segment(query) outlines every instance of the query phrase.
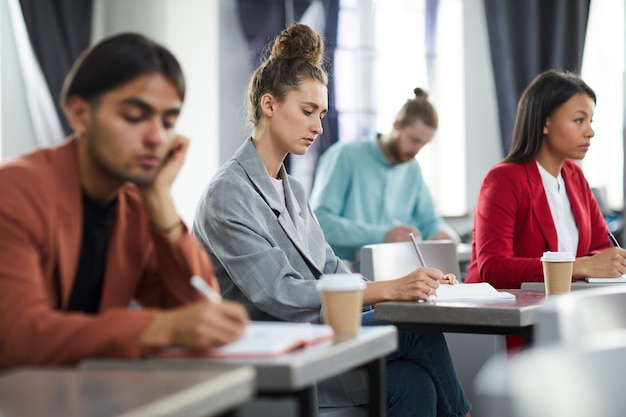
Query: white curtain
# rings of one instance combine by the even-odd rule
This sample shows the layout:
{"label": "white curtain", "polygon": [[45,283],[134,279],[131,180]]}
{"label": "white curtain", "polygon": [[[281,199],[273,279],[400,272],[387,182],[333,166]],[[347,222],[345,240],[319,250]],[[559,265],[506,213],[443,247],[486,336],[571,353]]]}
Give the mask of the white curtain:
{"label": "white curtain", "polygon": [[62,141],[64,136],[61,124],[58,118],[52,98],[40,67],[30,43],[19,0],[7,0],[8,4],[10,21],[12,26],[19,64],[23,75],[26,98],[37,145],[41,147],[51,146]]}

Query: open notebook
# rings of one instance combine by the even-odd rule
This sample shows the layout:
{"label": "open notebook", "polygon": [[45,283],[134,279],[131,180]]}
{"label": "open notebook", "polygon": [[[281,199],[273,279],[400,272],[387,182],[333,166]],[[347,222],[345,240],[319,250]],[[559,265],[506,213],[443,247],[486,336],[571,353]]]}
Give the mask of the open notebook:
{"label": "open notebook", "polygon": [[251,321],[247,326],[243,334],[238,340],[226,345],[204,351],[195,351],[179,348],[171,348],[162,350],[155,355],[162,358],[167,357],[268,357],[275,356],[334,338],[334,331],[330,326],[323,324],[295,323],[285,322],[271,322]]}
{"label": "open notebook", "polygon": [[485,282],[475,283],[465,284],[461,283],[453,285],[444,284],[440,285],[436,292],[436,295],[429,297],[429,300],[436,301],[454,301],[485,300],[514,300],[515,296],[509,292],[499,291],[489,284]]}
{"label": "open notebook", "polygon": [[241,338],[234,342],[225,346],[213,349],[208,353],[212,357],[257,356],[274,356],[333,338],[335,334],[330,326],[323,324],[295,323],[282,322],[250,322]]}

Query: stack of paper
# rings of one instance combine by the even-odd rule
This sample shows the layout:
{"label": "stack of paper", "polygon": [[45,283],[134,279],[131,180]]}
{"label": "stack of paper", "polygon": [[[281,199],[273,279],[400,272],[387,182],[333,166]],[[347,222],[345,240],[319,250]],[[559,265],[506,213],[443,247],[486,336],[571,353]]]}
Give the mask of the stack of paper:
{"label": "stack of paper", "polygon": [[430,296],[428,300],[439,301],[475,300],[500,300],[515,299],[514,295],[508,292],[499,291],[489,284],[485,282],[480,283],[462,284],[462,283],[453,285],[445,284],[441,284],[437,290],[435,295]]}

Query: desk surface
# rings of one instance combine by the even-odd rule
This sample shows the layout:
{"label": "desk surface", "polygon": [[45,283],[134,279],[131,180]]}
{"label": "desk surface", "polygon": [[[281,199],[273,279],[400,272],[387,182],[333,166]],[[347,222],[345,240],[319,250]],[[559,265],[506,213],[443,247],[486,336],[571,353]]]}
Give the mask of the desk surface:
{"label": "desk surface", "polygon": [[378,303],[375,307],[375,316],[377,320],[392,322],[398,325],[406,324],[417,330],[436,330],[450,332],[495,334],[518,334],[517,330],[530,327],[535,324],[537,312],[544,300],[545,296],[544,292],[513,289],[515,290],[504,290],[512,293],[517,297],[513,300],[436,302],[398,301]]}
{"label": "desk surface", "polygon": [[[576,281],[571,283],[571,291],[582,290],[592,288],[604,287],[614,285],[626,285],[623,283],[590,283],[586,281]],[[545,286],[544,282],[523,282],[521,285],[521,289],[524,290],[545,291]]]}
{"label": "desk surface", "polygon": [[254,393],[254,368],[246,366],[222,366],[217,364],[211,368],[207,367],[201,371],[193,370],[123,369],[107,370],[63,368],[26,368],[13,370],[0,374],[0,417],[113,417],[163,417],[167,416],[188,417],[206,417],[227,411],[251,399]]}
{"label": "desk surface", "polygon": [[397,329],[393,326],[368,326],[362,328],[358,336],[339,336],[334,339],[288,353],[269,358],[224,358],[214,359],[197,358],[151,359],[138,361],[94,360],[83,363],[85,368],[117,368],[148,369],[201,369],[216,363],[243,365],[251,365],[256,369],[258,390],[263,392],[292,391],[312,386],[317,382],[337,375],[383,357],[397,349]]}

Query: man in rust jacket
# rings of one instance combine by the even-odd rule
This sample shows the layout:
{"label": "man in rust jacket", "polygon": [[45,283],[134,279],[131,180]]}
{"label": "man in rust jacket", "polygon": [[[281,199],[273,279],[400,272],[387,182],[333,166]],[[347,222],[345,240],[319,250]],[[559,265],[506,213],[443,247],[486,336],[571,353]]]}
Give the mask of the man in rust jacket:
{"label": "man in rust jacket", "polygon": [[[198,275],[219,291],[209,259],[177,215],[171,195],[171,186],[183,163],[189,142],[173,130],[184,98],[184,79],[179,64],[170,52],[147,38],[134,34],[122,34],[104,40],[81,55],[67,77],[60,100],[75,133],[62,144],[7,161],[0,166],[0,369],[20,365],[73,365],[86,358],[104,357],[135,358],[169,345],[201,349],[231,342],[241,334],[248,318],[241,305],[230,302],[212,303],[202,298],[189,282],[191,276]],[[142,308],[128,308],[132,300]]]}

